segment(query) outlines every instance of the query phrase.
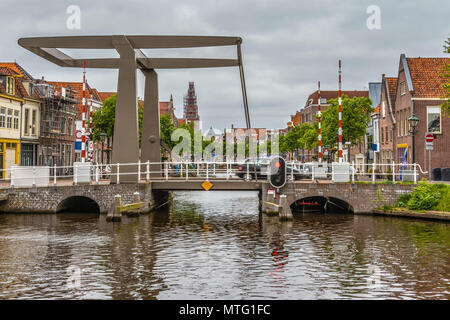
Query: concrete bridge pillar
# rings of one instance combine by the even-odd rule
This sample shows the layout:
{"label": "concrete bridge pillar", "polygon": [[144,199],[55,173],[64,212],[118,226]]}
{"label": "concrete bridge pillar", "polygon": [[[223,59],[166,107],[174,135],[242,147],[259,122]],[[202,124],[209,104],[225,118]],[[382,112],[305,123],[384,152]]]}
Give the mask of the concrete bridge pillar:
{"label": "concrete bridge pillar", "polygon": [[[136,56],[135,51],[125,36],[113,36],[112,42],[120,56],[119,65],[119,71],[115,117],[114,134],[112,156],[112,164],[123,163],[137,163],[139,158],[139,147],[137,99],[136,74]],[[119,166],[120,178],[120,183],[133,183],[137,182],[137,175],[130,172],[137,172],[137,166]],[[113,174],[117,171],[117,167],[113,165],[111,181],[113,183],[117,182],[117,176]]]}
{"label": "concrete bridge pillar", "polygon": [[[158,92],[158,76],[155,70],[151,69],[152,70],[142,70],[145,77],[145,87],[144,104],[141,145],[141,162],[157,163],[161,162],[160,125],[160,116]],[[151,176],[162,176],[162,166],[159,164],[151,164],[150,166]]]}

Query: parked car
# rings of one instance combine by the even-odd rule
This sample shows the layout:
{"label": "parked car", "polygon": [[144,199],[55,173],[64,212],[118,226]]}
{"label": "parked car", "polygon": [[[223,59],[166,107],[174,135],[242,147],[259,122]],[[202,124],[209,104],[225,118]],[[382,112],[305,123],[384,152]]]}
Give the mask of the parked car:
{"label": "parked car", "polygon": [[[256,179],[266,180],[269,167],[271,159],[269,158],[263,158],[261,159],[246,159],[244,163],[238,166],[237,170],[235,174],[240,178],[248,180]],[[298,180],[307,178],[307,175],[301,172],[301,171],[294,167],[287,165],[286,168],[287,172],[287,176],[289,179],[292,174],[294,179]]]}

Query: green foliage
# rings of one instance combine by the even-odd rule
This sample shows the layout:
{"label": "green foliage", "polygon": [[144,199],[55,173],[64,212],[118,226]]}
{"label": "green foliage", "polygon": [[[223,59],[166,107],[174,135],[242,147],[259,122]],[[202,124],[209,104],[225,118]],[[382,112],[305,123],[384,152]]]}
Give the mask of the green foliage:
{"label": "green foliage", "polygon": [[407,207],[407,204],[411,197],[411,194],[403,194],[405,195],[401,195],[397,200],[395,204],[395,207]]}
{"label": "green foliage", "polygon": [[316,121],[313,125],[306,123],[299,126],[292,127],[290,131],[284,136],[280,136],[280,152],[286,152],[293,151],[297,149],[311,150],[316,147],[318,143],[318,125]]}
{"label": "green foliage", "polygon": [[[100,141],[100,135],[102,132],[106,133],[107,137],[113,137],[114,131],[115,114],[116,106],[117,94],[111,95],[111,97],[104,101],[102,108],[97,111],[93,113],[93,137],[94,141]],[[141,105],[138,105],[138,113],[139,135],[139,145],[141,142],[142,130],[143,108]]]}
{"label": "green foliage", "polygon": [[383,209],[384,212],[390,211],[394,208],[392,206],[388,205],[383,205],[382,209]]}
{"label": "green foliage", "polygon": [[449,194],[450,187],[443,184],[429,184],[425,182],[419,182],[418,186],[414,188],[410,198],[407,203],[407,208],[411,210],[438,210],[439,207],[445,207],[449,204],[449,200],[444,197]]}
{"label": "green foliage", "polygon": [[[446,80],[447,81],[443,84],[443,88],[445,92],[445,94],[443,98],[447,100],[441,105],[441,106],[444,111],[449,115],[450,115],[450,64],[446,64],[443,70],[443,74],[442,75]],[[444,53],[450,54],[450,38],[448,38],[445,43],[444,48]]]}
{"label": "green foliage", "polygon": [[[365,135],[367,126],[370,120],[370,115],[373,110],[371,106],[371,101],[369,98],[359,97],[349,98],[345,95],[342,96],[342,120],[343,140],[351,142],[354,146]],[[323,130],[322,141],[324,145],[335,145],[337,141],[339,121],[338,120],[339,110],[338,99],[331,99],[327,102],[330,104],[322,114],[322,126]]]}

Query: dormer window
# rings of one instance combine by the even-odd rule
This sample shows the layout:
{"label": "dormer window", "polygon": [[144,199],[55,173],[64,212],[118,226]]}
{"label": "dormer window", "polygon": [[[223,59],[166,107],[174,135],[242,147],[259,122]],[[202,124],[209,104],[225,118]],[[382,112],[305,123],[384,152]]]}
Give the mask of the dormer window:
{"label": "dormer window", "polygon": [[12,77],[7,77],[6,80],[6,90],[8,94],[14,95],[14,78]]}

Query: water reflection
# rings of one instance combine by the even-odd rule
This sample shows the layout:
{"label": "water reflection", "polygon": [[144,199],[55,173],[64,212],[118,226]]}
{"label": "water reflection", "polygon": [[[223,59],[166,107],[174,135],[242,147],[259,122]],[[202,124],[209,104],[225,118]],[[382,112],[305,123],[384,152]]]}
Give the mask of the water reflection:
{"label": "water reflection", "polygon": [[[155,213],[135,218],[124,218],[121,223],[107,223],[104,215],[76,214],[58,214],[0,215],[0,298],[147,299],[306,299],[329,298],[450,298],[450,231],[449,224],[424,221],[341,214],[296,214],[293,222],[280,222],[278,218],[258,214],[258,194],[251,192],[176,192],[172,207],[161,208]],[[78,270],[80,278],[78,284],[74,279]]]}

